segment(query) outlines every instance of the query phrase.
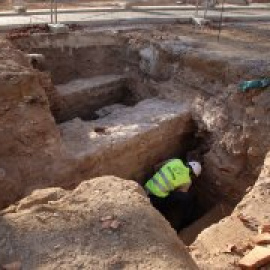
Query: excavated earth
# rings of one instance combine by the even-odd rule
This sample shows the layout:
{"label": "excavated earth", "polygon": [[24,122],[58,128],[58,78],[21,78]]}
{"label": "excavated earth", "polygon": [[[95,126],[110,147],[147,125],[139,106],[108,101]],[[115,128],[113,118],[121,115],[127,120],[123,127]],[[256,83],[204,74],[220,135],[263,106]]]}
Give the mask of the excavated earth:
{"label": "excavated earth", "polygon": [[14,261],[21,261],[24,269],[168,269],[198,269],[190,257],[187,250],[177,238],[176,234],[163,217],[158,214],[150,205],[142,189],[134,182],[110,176],[85,181],[72,191],[66,191],[60,188],[54,188],[36,191],[31,195],[19,202],[16,207],[8,209],[0,221],[0,231],[1,239],[0,260],[4,265]]}
{"label": "excavated earth", "polygon": [[[188,25],[115,27],[99,29],[86,29],[59,35],[38,34],[27,37],[13,37],[11,42],[1,38],[0,92],[0,128],[0,205],[2,209],[0,220],[0,265],[18,262],[26,269],[197,269],[196,263],[201,269],[239,269],[238,262],[254,245],[251,240],[261,225],[270,224],[269,168],[270,94],[269,89],[256,89],[245,92],[239,91],[238,85],[242,80],[270,77],[269,24],[265,23],[225,25],[218,43],[216,25],[200,30]],[[167,221],[152,208],[144,192],[137,183],[143,184],[156,169],[156,164],[176,156],[199,159],[203,165],[203,175],[192,185],[198,200],[198,219],[177,236]]]}

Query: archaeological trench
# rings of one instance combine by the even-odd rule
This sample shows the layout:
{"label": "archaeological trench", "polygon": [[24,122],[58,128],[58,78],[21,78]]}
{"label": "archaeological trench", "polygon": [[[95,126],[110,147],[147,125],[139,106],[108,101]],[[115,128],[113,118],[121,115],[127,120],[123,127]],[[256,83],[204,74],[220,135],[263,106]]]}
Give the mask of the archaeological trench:
{"label": "archaeological trench", "polygon": [[[267,155],[270,143],[270,90],[258,89],[240,93],[237,85],[241,81],[270,75],[269,45],[258,30],[255,39],[261,40],[260,48],[251,47],[254,33],[250,31],[225,29],[223,41],[218,43],[210,30],[205,34],[188,26],[175,25],[171,26],[116,27],[109,29],[81,29],[65,34],[44,33],[13,37],[8,39],[3,36],[0,41],[0,205],[2,210],[0,217],[0,269],[144,269],[239,269],[239,260],[255,246],[250,239],[256,235],[259,227],[270,223],[270,159]],[[177,235],[167,220],[153,208],[140,185],[153,173],[156,164],[173,157],[194,158],[203,163],[203,174],[192,186],[197,197],[198,214],[196,220]],[[238,35],[238,42],[229,42],[234,35]],[[247,38],[251,43],[244,42]]]}

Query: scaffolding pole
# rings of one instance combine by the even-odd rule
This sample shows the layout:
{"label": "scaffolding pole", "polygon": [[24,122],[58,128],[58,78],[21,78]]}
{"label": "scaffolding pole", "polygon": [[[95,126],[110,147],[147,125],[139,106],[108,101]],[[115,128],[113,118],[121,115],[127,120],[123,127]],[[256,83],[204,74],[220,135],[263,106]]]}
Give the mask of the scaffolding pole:
{"label": "scaffolding pole", "polygon": [[219,43],[222,28],[223,20],[224,6],[225,0],[222,0],[222,7],[220,15],[219,26],[218,38],[217,39]]}
{"label": "scaffolding pole", "polygon": [[55,20],[54,22],[56,25],[58,20],[57,15],[57,11],[58,13],[57,8],[57,0],[54,0],[54,14]]}
{"label": "scaffolding pole", "polygon": [[53,24],[53,0],[50,0],[50,12],[51,24]]}

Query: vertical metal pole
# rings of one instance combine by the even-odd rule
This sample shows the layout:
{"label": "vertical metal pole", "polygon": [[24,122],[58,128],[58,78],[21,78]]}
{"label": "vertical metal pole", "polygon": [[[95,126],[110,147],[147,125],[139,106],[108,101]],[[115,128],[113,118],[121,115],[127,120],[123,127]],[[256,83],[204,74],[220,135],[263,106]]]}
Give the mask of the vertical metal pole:
{"label": "vertical metal pole", "polygon": [[55,22],[54,22],[56,25],[57,21],[57,0],[54,0],[54,8]]}
{"label": "vertical metal pole", "polygon": [[51,24],[53,24],[53,0],[50,0],[50,14],[51,20]]}
{"label": "vertical metal pole", "polygon": [[223,16],[224,8],[224,4],[225,0],[222,0],[222,7],[220,17],[219,26],[218,41],[219,43],[221,31],[222,30],[221,27],[222,29]]}
{"label": "vertical metal pole", "polygon": [[209,6],[209,1],[211,0],[206,0],[206,5],[204,13],[204,20],[206,17]]}
{"label": "vertical metal pole", "polygon": [[198,17],[199,1],[200,0],[197,0],[196,3],[196,8],[195,17]]}

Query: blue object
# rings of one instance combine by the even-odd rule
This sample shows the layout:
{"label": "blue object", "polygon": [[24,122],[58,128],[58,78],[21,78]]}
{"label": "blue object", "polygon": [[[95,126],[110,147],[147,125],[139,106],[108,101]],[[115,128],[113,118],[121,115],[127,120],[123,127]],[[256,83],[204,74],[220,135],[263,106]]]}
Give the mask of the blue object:
{"label": "blue object", "polygon": [[258,88],[264,88],[270,85],[270,78],[263,78],[265,79],[257,80],[244,81],[239,84],[239,90],[243,91],[244,92],[251,89]]}

